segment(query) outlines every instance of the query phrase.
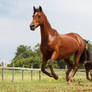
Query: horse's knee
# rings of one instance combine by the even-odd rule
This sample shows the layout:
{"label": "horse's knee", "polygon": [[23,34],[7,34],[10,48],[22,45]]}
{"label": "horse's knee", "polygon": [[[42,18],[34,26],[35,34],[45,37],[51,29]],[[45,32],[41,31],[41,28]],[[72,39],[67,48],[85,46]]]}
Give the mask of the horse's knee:
{"label": "horse's knee", "polygon": [[73,65],[69,65],[68,68],[69,70],[73,69]]}
{"label": "horse's knee", "polygon": [[51,67],[53,63],[53,61],[51,59],[48,64],[49,67]]}
{"label": "horse's knee", "polygon": [[48,66],[51,67],[51,64],[49,62]]}
{"label": "horse's knee", "polygon": [[78,69],[78,66],[74,66],[73,69],[76,70]]}

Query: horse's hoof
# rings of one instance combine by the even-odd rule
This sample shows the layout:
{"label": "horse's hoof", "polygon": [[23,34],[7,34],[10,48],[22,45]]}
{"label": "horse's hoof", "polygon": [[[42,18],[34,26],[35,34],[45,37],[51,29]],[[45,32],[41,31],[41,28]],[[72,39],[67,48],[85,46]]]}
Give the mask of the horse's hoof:
{"label": "horse's hoof", "polygon": [[71,84],[73,82],[69,80],[67,83],[67,84]]}
{"label": "horse's hoof", "polygon": [[66,83],[71,84],[72,82],[72,80],[68,80],[68,82]]}
{"label": "horse's hoof", "polygon": [[58,76],[56,75],[53,76],[55,80],[58,80]]}
{"label": "horse's hoof", "polygon": [[53,77],[52,73],[51,75],[50,73],[49,77]]}
{"label": "horse's hoof", "polygon": [[72,78],[70,77],[69,76],[68,84],[71,84],[72,82]]}

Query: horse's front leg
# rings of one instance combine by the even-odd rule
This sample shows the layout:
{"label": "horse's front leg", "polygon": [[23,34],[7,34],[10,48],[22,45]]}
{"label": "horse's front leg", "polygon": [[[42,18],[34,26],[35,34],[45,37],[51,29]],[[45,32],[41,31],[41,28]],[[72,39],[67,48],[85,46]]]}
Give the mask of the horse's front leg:
{"label": "horse's front leg", "polygon": [[47,63],[47,59],[43,58],[42,64],[41,71],[50,77],[52,77],[52,75],[45,70],[46,65]]}
{"label": "horse's front leg", "polygon": [[53,78],[57,80],[58,78],[58,77],[55,73],[52,66],[53,62],[55,61],[57,57],[56,52],[54,52],[49,62],[49,64],[48,64],[51,71],[51,73],[53,77]]}

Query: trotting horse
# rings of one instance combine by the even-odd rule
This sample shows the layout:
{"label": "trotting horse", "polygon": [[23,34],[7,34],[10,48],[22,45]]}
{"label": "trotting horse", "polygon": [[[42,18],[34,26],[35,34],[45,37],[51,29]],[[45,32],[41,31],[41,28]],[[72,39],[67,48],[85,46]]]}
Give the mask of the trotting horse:
{"label": "trotting horse", "polygon": [[[41,40],[41,42],[40,49],[43,55],[42,65],[41,69],[43,73],[44,73],[50,77],[52,77],[57,80],[58,78],[58,74],[57,76],[53,69],[52,65],[55,61],[60,59],[64,59],[68,65],[69,66],[67,71],[66,74],[66,79],[68,83],[72,82],[72,80],[78,68],[78,63],[79,65],[80,58],[86,46],[86,42],[84,41],[82,37],[75,33],[59,34],[56,30],[52,28],[47,19],[47,18],[44,13],[41,6],[38,7],[40,8],[37,8],[33,7],[34,10],[32,23],[30,24],[30,28],[33,32],[38,26],[40,26]],[[72,55],[75,54],[75,60],[74,65],[72,64],[70,60],[70,56]],[[45,69],[46,66],[48,59],[49,61],[48,65],[51,71],[51,73],[47,72]],[[69,76],[69,72],[70,73],[73,68],[73,70],[71,76]]]}

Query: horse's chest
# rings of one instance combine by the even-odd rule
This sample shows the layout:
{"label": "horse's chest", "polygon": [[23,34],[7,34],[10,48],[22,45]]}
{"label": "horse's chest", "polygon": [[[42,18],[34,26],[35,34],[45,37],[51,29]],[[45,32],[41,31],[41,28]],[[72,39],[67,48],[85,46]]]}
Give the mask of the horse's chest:
{"label": "horse's chest", "polygon": [[41,51],[43,55],[50,58],[52,54],[53,50],[53,49],[48,46],[41,46]]}

